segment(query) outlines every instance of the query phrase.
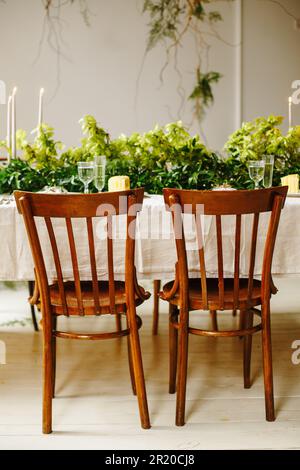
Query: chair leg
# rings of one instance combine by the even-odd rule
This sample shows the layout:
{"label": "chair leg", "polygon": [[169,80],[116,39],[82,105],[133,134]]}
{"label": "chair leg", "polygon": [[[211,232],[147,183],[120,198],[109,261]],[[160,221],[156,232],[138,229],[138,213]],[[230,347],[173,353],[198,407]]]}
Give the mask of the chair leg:
{"label": "chair leg", "polygon": [[262,305],[262,339],[263,361],[264,382],[265,390],[266,421],[274,421],[275,419],[274,403],[273,380],[272,354],[271,335],[270,310],[270,305],[269,303],[265,305]]}
{"label": "chair leg", "polygon": [[218,331],[218,326],[217,315],[217,311],[215,310],[211,310],[210,313],[212,325],[212,330],[214,331]]}
{"label": "chair leg", "polygon": [[[129,367],[131,382],[132,390],[134,395],[136,395],[136,387],[134,373],[133,365],[132,354],[129,335],[128,337],[127,335],[127,341],[128,357]],[[127,328],[129,328],[128,321],[127,319]]]}
{"label": "chair leg", "polygon": [[120,314],[116,314],[115,318],[116,322],[116,328],[117,332],[120,332],[122,329],[122,319]]}
{"label": "chair leg", "polygon": [[[30,304],[31,314],[33,325],[35,331],[39,331],[35,310],[35,306]],[[28,286],[29,296],[32,297],[34,292],[34,281],[28,281]]]}
{"label": "chair leg", "polygon": [[132,355],[133,368],[135,381],[136,390],[138,401],[142,428],[147,429],[151,428],[149,417],[149,415],[145,383],[141,351],[139,335],[137,324],[134,311],[133,313],[132,311],[129,318],[130,332],[129,338]]}
{"label": "chair leg", "polygon": [[232,310],[232,316],[235,317],[237,316],[237,309],[233,309],[235,310]]}
{"label": "chair leg", "polygon": [[[242,330],[245,328],[245,322],[246,314],[244,310],[240,310],[239,325],[239,329]],[[244,337],[243,336],[239,336],[239,338],[241,341]]]}
{"label": "chair leg", "polygon": [[179,358],[178,375],[177,392],[176,415],[176,426],[183,426],[185,423],[185,413],[186,391],[188,356],[188,320],[184,321],[184,317],[188,317],[188,312],[182,312],[182,308],[180,311],[180,322],[181,326],[179,332]]}
{"label": "chair leg", "polygon": [[52,402],[53,386],[52,382],[53,366],[52,343],[52,329],[50,313],[46,316],[50,319],[46,321],[45,320],[46,315],[43,314],[43,434],[50,434],[52,431]]}
{"label": "chair leg", "polygon": [[[244,388],[250,388],[251,386],[250,374],[251,370],[251,363],[252,341],[252,335],[248,335],[244,337],[244,349],[243,360],[244,382]],[[245,312],[245,327],[250,329],[253,325],[253,315],[254,317],[253,311],[249,310],[249,311]]]}
{"label": "chair leg", "polygon": [[174,328],[171,321],[172,317],[176,314],[177,319],[178,317],[178,309],[175,305],[169,304],[169,393],[173,395],[176,391],[176,380],[177,368],[178,346],[178,332],[177,328]]}
{"label": "chair leg", "polygon": [[[52,398],[55,398],[55,393],[56,373],[56,360],[57,346],[56,344],[57,340],[56,336],[52,335]],[[56,330],[57,328],[57,318],[55,315],[53,318],[53,330]]]}
{"label": "chair leg", "polygon": [[153,285],[154,293],[153,298],[154,302],[153,311],[153,321],[152,334],[157,336],[158,332],[159,314],[159,294],[161,286],[161,281],[159,280],[154,280]]}
{"label": "chair leg", "polygon": [[245,328],[245,322],[246,314],[244,310],[240,310],[239,327],[240,331],[241,330]]}

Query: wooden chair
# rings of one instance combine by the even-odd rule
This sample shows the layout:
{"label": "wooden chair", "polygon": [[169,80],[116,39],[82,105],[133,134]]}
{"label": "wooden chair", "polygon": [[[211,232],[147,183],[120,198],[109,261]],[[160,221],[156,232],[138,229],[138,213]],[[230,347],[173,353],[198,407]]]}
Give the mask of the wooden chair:
{"label": "wooden chair", "polygon": [[[131,235],[135,233],[136,214],[141,207],[143,199],[143,189],[128,191],[86,195],[60,195],[36,194],[18,191],[14,193],[18,209],[23,216],[34,261],[42,312],[44,346],[43,351],[43,432],[47,434],[52,432],[52,400],[54,396],[56,359],[56,338],[96,340],[116,338],[127,336],[129,364],[133,392],[137,395],[142,428],[148,429],[150,425],[138,329],[142,326],[141,320],[136,314],[136,307],[151,295],[137,284],[134,262],[135,240]],[[119,318],[122,314],[126,315],[127,325],[126,329],[117,328],[115,332],[81,334],[83,333],[61,331],[57,330],[57,317],[63,315],[67,317],[112,314]],[[114,277],[112,227],[113,225],[113,215],[127,215],[125,262],[125,282],[116,281]],[[107,231],[106,252],[108,280],[98,280],[94,239],[93,218],[102,216]],[[90,261],[90,280],[80,280],[80,267],[73,228],[74,219],[84,219],[87,241],[86,251]],[[65,281],[59,251],[58,240],[55,234],[55,226],[52,222],[53,218],[65,219],[66,237],[63,248],[69,250],[72,262],[73,280]],[[39,230],[36,218],[44,219],[50,241],[56,272],[56,281],[49,283],[46,267],[46,262],[43,255]],[[105,212],[98,212],[101,206],[105,205]]]}
{"label": "wooden chair", "polygon": [[[270,318],[270,296],[277,291],[272,281],[271,270],[274,247],[281,211],[286,198],[287,186],[253,191],[190,191],[171,189],[164,189],[164,197],[167,208],[172,214],[178,260],[175,279],[163,287],[161,297],[170,303],[169,337],[170,341],[170,375],[169,392],[175,393],[176,385],[178,338],[179,331],[178,370],[176,415],[176,424],[181,427],[185,421],[185,409],[189,334],[213,337],[244,337],[244,388],[250,388],[250,370],[252,335],[258,331],[262,330],[263,367],[264,375],[266,418],[269,422],[275,420],[274,407],[272,365]],[[225,310],[241,310],[242,324],[240,330],[218,331],[209,331],[189,327],[189,312],[196,310],[209,310],[213,312]],[[214,216],[216,226],[217,278],[206,278],[205,249],[202,238],[201,219],[196,211],[201,203],[205,215]],[[194,217],[198,241],[200,279],[189,279],[188,265],[182,218],[184,209]],[[222,216],[233,215],[236,221],[235,234],[234,275],[232,279],[224,278],[223,261]],[[242,215],[253,214],[252,233],[248,276],[247,280],[240,277],[240,256]],[[261,281],[254,278],[259,219],[260,213],[271,212],[270,219],[265,241]],[[261,323],[253,327],[253,317],[255,313],[261,317]],[[262,310],[257,309],[260,305]]]}

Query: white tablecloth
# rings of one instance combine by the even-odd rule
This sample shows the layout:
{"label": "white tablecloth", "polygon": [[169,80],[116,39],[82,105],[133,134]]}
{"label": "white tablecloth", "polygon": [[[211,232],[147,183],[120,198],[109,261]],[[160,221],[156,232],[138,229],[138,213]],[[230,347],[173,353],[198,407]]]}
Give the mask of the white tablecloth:
{"label": "white tablecloth", "polygon": [[[169,279],[173,277],[176,254],[170,215],[165,209],[162,197],[155,196],[144,200],[143,211],[139,214],[137,228],[136,255],[136,265],[139,279]],[[7,205],[0,205],[0,239],[1,247],[0,270],[0,280],[20,281],[33,279],[33,263],[22,218],[18,213],[14,202]],[[273,266],[273,274],[284,275],[300,276],[300,198],[289,198],[282,213],[275,251]],[[224,268],[225,274],[229,276],[233,274],[234,248],[234,237],[235,219],[231,217],[225,217],[222,222],[223,234]],[[204,229],[206,265],[208,271],[213,276],[216,272],[216,248],[215,225],[213,217],[205,217]],[[86,242],[86,227],[82,225],[85,221],[78,221],[74,226],[75,238],[78,250],[80,268],[82,279],[90,277],[89,258],[88,246]],[[251,226],[252,216],[246,216],[242,225],[241,252],[241,275],[247,275],[251,233]],[[122,278],[124,271],[123,258],[125,243],[123,239],[125,224],[121,223],[116,230],[117,238],[114,242],[114,258],[116,278]],[[54,226],[57,227],[58,240],[64,240],[64,244],[59,247],[65,276],[72,278],[72,270],[65,229],[64,221],[54,221]],[[190,271],[192,276],[198,274],[198,256],[194,230],[187,218],[186,238]],[[106,265],[106,242],[102,240],[103,228],[100,223],[96,222],[95,226],[96,234],[96,252],[99,276],[104,278],[107,272]],[[40,224],[42,244],[50,276],[55,277],[55,271],[50,248],[48,236],[42,220]],[[259,237],[256,262],[256,274],[259,275],[261,270],[264,237]],[[269,216],[265,214],[260,218],[259,233],[265,234]]]}

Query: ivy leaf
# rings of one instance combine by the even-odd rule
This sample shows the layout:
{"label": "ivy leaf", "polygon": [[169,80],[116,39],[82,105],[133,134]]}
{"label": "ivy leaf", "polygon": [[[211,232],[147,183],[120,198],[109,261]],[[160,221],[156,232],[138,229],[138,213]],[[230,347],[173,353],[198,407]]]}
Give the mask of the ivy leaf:
{"label": "ivy leaf", "polygon": [[207,73],[201,73],[199,67],[197,70],[197,82],[195,87],[191,94],[190,93],[189,99],[194,101],[195,105],[194,109],[196,117],[200,120],[204,113],[206,108],[213,103],[214,99],[212,88],[212,84],[218,83],[222,76],[220,73],[212,71]]}

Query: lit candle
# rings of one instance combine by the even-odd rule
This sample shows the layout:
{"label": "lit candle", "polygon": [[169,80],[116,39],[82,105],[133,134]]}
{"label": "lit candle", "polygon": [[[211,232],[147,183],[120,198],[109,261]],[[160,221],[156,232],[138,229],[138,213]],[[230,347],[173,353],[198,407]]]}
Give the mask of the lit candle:
{"label": "lit candle", "polygon": [[289,129],[293,128],[292,127],[292,97],[289,97]]}
{"label": "lit candle", "polygon": [[42,88],[40,89],[39,100],[39,113],[38,124],[38,128],[39,130],[43,122],[43,104],[44,88]]}
{"label": "lit candle", "polygon": [[11,157],[11,133],[11,126],[12,108],[12,96],[9,96],[8,100],[7,111],[7,138],[8,156],[8,163],[10,163]]}
{"label": "lit candle", "polygon": [[16,98],[17,88],[16,86],[13,90],[12,97],[12,158],[16,158],[17,157],[16,140]]}

